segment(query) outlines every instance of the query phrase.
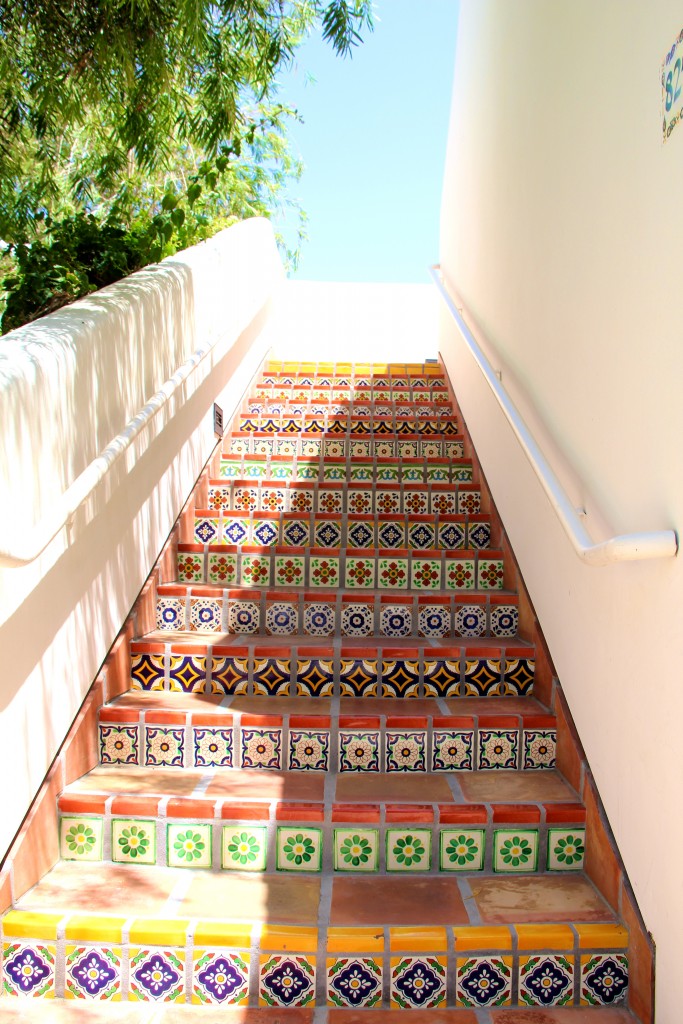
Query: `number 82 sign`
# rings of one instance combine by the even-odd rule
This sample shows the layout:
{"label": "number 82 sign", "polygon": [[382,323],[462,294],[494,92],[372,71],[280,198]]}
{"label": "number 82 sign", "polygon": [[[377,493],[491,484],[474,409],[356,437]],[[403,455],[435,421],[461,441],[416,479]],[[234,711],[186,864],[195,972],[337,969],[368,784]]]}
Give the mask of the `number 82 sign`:
{"label": "number 82 sign", "polygon": [[662,64],[661,76],[662,92],[663,140],[666,141],[676,126],[683,118],[683,29],[666,55]]}

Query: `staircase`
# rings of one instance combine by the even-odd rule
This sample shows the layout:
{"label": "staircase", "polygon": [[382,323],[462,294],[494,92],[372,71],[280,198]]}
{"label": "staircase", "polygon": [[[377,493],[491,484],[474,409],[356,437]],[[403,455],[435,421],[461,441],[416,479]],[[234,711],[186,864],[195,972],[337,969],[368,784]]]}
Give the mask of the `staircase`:
{"label": "staircase", "polygon": [[634,1022],[627,1006],[629,932],[583,871],[589,841],[585,803],[556,766],[557,724],[548,683],[534,685],[537,656],[502,531],[441,368],[436,362],[414,365],[268,364],[184,518],[186,541],[177,545],[177,581],[156,588],[156,629],[131,643],[130,690],[101,708],[96,723],[99,764],[58,796],[60,862],[3,918],[3,1007],[39,995],[89,1003],[193,1004],[206,1021],[218,1007],[317,1008],[315,1021],[336,1010],[453,1009],[459,1022]]}

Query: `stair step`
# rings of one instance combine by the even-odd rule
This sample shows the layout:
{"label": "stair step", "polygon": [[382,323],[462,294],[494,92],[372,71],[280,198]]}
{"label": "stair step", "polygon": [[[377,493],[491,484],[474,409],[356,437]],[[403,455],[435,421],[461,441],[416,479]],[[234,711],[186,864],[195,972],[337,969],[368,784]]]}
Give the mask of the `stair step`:
{"label": "stair step", "polygon": [[448,457],[438,456],[404,457],[400,459],[379,456],[346,458],[320,457],[294,457],[276,454],[224,455],[220,460],[218,480],[210,480],[209,487],[234,479],[243,480],[265,479],[274,484],[282,480],[306,480],[390,483],[425,482],[466,482],[472,475],[472,464],[462,457],[462,441],[458,440],[451,449]]}
{"label": "stair step", "polygon": [[464,437],[458,434],[446,435],[374,435],[370,437],[348,436],[341,434],[301,433],[283,436],[260,432],[233,432],[225,442],[222,456],[227,457],[258,455],[275,455],[317,460],[321,457],[337,459],[352,458],[447,458],[462,459],[464,455]]}
{"label": "stair step", "polygon": [[[190,545],[181,545],[179,559],[182,575],[200,578],[177,584],[164,584],[157,588],[156,621],[158,631],[223,631],[235,635],[304,636],[308,641],[312,637],[376,637],[393,641],[412,636],[418,644],[431,638],[461,642],[488,637],[504,640],[517,639],[519,620],[518,596],[508,591],[429,593],[364,589],[361,593],[343,589],[289,590],[255,586],[227,589],[225,576],[236,573],[235,562],[212,552],[203,558],[201,550],[189,551]],[[311,575],[328,560],[322,558],[308,568]],[[205,564],[208,582],[203,582]]]}
{"label": "stair step", "polygon": [[[27,975],[23,967],[28,952],[45,994],[82,994],[88,983],[139,999],[158,998],[220,1004],[219,978],[232,989],[231,999],[258,1005],[385,1006],[420,1009],[443,1004],[466,1007],[527,1003],[526,995],[542,992],[542,976],[550,973],[568,1002],[592,1004],[625,988],[627,981],[626,947],[628,935],[581,878],[559,891],[554,878],[535,896],[543,898],[553,923],[535,923],[536,901],[529,903],[528,880],[519,878],[501,901],[494,878],[486,891],[466,898],[446,879],[425,880],[420,891],[406,894],[398,879],[335,878],[327,923],[318,917],[318,884],[316,878],[241,878],[156,868],[134,869],[113,866],[59,865],[26,899],[27,907],[4,917],[7,985],[18,987]],[[472,926],[464,898],[476,902],[482,921]],[[422,927],[414,922],[427,903],[432,923]],[[58,893],[70,895],[69,907],[60,912]],[[293,907],[308,924],[289,923]],[[146,881],[144,890],[134,885],[142,872]],[[120,916],[121,897],[125,896],[127,915]],[[562,913],[552,918],[552,910],[561,903]],[[362,922],[349,927],[347,918]],[[46,898],[51,910],[41,910]]]}
{"label": "stair step", "polygon": [[[458,647],[410,641],[410,646],[395,640],[384,642],[345,639],[342,645],[317,646],[291,637],[287,646],[281,646],[283,637],[237,637],[218,634],[208,638],[195,633],[191,647],[185,651],[181,645],[147,639],[131,643],[131,688],[145,690],[192,690],[230,695],[388,697],[399,698],[475,696],[522,696],[532,691],[535,667],[534,648],[519,642],[491,641],[478,637],[476,645],[463,639]],[[205,599],[217,626],[221,620],[221,601]],[[228,603],[226,590],[223,602],[224,612]]]}
{"label": "stair step", "polygon": [[[249,752],[259,724],[267,718],[267,733],[277,748],[277,767],[292,770],[346,771],[380,771],[383,765],[389,772],[458,773],[480,770],[528,769],[545,771],[555,767],[556,727],[555,716],[541,713],[488,713],[479,705],[473,714],[449,714],[449,707],[440,708],[437,701],[396,702],[389,699],[342,699],[342,706],[331,718],[329,698],[289,698],[276,709],[271,706],[279,698],[234,698],[230,706],[197,703],[184,707],[175,701],[176,691],[156,706],[144,700],[155,691],[139,691],[99,710],[99,755],[103,764],[169,764],[181,767],[248,767],[254,754]],[[354,758],[353,747],[357,740],[365,752],[361,760]],[[161,738],[169,748],[162,759],[159,746]],[[296,703],[306,705],[306,714],[297,709]]]}

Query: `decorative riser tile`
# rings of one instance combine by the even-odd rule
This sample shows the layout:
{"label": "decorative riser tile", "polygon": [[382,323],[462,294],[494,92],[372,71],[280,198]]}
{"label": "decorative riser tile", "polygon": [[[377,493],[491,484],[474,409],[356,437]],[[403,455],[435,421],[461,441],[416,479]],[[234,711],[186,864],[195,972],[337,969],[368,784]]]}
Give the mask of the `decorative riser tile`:
{"label": "decorative riser tile", "polygon": [[313,547],[342,548],[407,548],[412,551],[481,551],[488,555],[491,544],[491,525],[488,516],[450,513],[410,514],[402,512],[375,514],[369,502],[369,512],[329,513],[306,510],[299,512],[269,511],[213,511],[209,514],[199,513],[195,519],[195,543],[178,545],[178,577],[179,581],[224,583],[236,581],[239,549],[251,546],[264,548],[280,546],[298,548],[310,543]]}
{"label": "decorative riser tile", "polygon": [[311,647],[301,644],[278,648],[249,643],[246,635],[240,645],[218,645],[185,651],[182,645],[136,641],[131,646],[131,688],[139,690],[162,690],[204,693],[316,696],[383,696],[400,698],[474,696],[524,696],[532,693],[535,664],[532,648],[525,647],[453,647],[393,648],[389,646],[325,648]]}
{"label": "decorative riser tile", "polygon": [[[137,712],[125,708],[105,707],[100,711],[99,732],[100,763],[110,765],[136,765],[152,767],[223,768],[260,767],[294,771],[370,771],[439,773],[519,769],[529,771],[555,768],[556,728],[553,716],[473,716],[454,718],[438,716],[413,719],[404,727],[400,718],[366,717],[362,726],[342,716],[331,735],[329,717],[319,716],[301,721],[296,715],[271,715],[267,727],[249,717],[225,713]],[[373,750],[371,763],[353,756],[353,749],[358,743]],[[254,762],[253,744],[266,743],[268,751],[261,765]]]}
{"label": "decorative riser tile", "polygon": [[[366,805],[362,821],[353,821],[354,809],[335,804],[335,822],[326,821],[324,805],[251,804],[248,819],[236,814],[229,801],[208,801],[204,818],[196,817],[196,808],[188,806],[185,818],[182,798],[173,803],[173,817],[60,813],[60,851],[63,860],[82,862],[111,861],[115,863],[244,872],[321,872],[324,858],[329,858],[335,873],[424,874],[534,874],[582,871],[586,841],[585,812],[579,807],[572,815],[561,805],[537,805],[535,826],[528,824],[528,804],[519,824],[497,822],[498,817],[515,818],[507,805],[460,806],[455,824],[453,806],[442,805],[437,815],[447,823],[435,822],[432,806]],[[102,799],[89,801],[85,795],[78,801],[84,806],[102,806]],[[67,797],[61,803],[73,806],[74,798]],[[546,819],[568,818],[561,825]],[[154,797],[146,801],[151,809]]]}
{"label": "decorative riser tile", "polygon": [[320,458],[327,459],[463,459],[465,450],[463,437],[456,435],[388,435],[376,434],[364,437],[359,435],[308,433],[284,435],[247,431],[234,431],[224,446],[224,456],[227,461],[254,455],[284,457],[297,460],[297,464],[310,460],[317,463]]}
{"label": "decorative riser tile", "polygon": [[[514,639],[517,635],[519,619],[517,595],[494,593],[437,594],[432,598],[401,590],[399,602],[387,594],[378,592],[355,596],[348,590],[318,594],[304,589],[288,593],[283,590],[262,591],[254,589],[229,591],[213,590],[210,598],[200,596],[207,588],[164,586],[159,588],[157,602],[157,629],[162,632],[184,630],[205,633],[219,630],[236,635],[311,636],[332,637],[335,633],[350,637],[377,636],[388,640],[406,637],[461,640],[493,637],[499,640]],[[328,590],[329,582],[339,577],[339,559],[319,554],[312,558],[309,571],[312,578],[327,585],[320,590]]]}
{"label": "decorative riser tile", "polygon": [[397,928],[381,929],[330,928],[319,933],[316,928],[242,924],[219,920],[167,921],[167,941],[159,946],[162,921],[12,913],[3,920],[4,986],[8,997],[35,997],[187,1004],[221,1007],[240,1006],[383,1008],[534,1006],[538,1007],[623,1005],[628,988],[627,932],[618,925],[533,925]]}
{"label": "decorative riser tile", "polygon": [[478,515],[482,510],[481,492],[468,481],[449,483],[378,483],[320,479],[307,481],[250,479],[234,480],[211,484],[209,495],[210,508],[195,510],[194,540],[198,543],[236,543],[238,539],[231,536],[230,529],[235,519],[229,512],[242,513],[308,512],[323,513],[434,515]]}

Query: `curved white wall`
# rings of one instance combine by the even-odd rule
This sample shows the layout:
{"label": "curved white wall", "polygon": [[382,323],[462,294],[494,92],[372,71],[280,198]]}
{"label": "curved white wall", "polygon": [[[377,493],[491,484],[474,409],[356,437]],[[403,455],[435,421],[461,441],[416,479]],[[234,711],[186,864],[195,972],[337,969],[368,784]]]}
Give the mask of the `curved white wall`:
{"label": "curved white wall", "polygon": [[[576,502],[588,511],[586,525],[596,540],[613,533],[683,527],[681,277],[683,125],[662,143],[660,64],[683,26],[683,8],[673,0],[515,0],[461,0],[453,105],[442,209],[441,265],[448,284],[488,342],[490,357]],[[683,944],[683,883],[678,854],[683,845],[683,772],[681,756],[683,559],[592,569],[579,564],[481,378],[444,317],[441,351],[462,397],[463,411],[516,553],[569,702],[646,923],[657,945],[657,1024],[679,1024],[680,1002],[676,983]]]}
{"label": "curved white wall", "polygon": [[219,401],[228,420],[270,344],[266,322],[271,301],[284,276],[269,222],[257,219],[239,224],[201,244],[0,339],[0,514],[0,547],[5,547],[41,518],[70,483],[198,348],[216,343],[173,398],[153,419],[93,494],[68,531],[64,528],[37,560],[20,568],[0,568],[0,775],[4,780],[0,826],[0,857],[6,849],[214,445],[212,402]]}

